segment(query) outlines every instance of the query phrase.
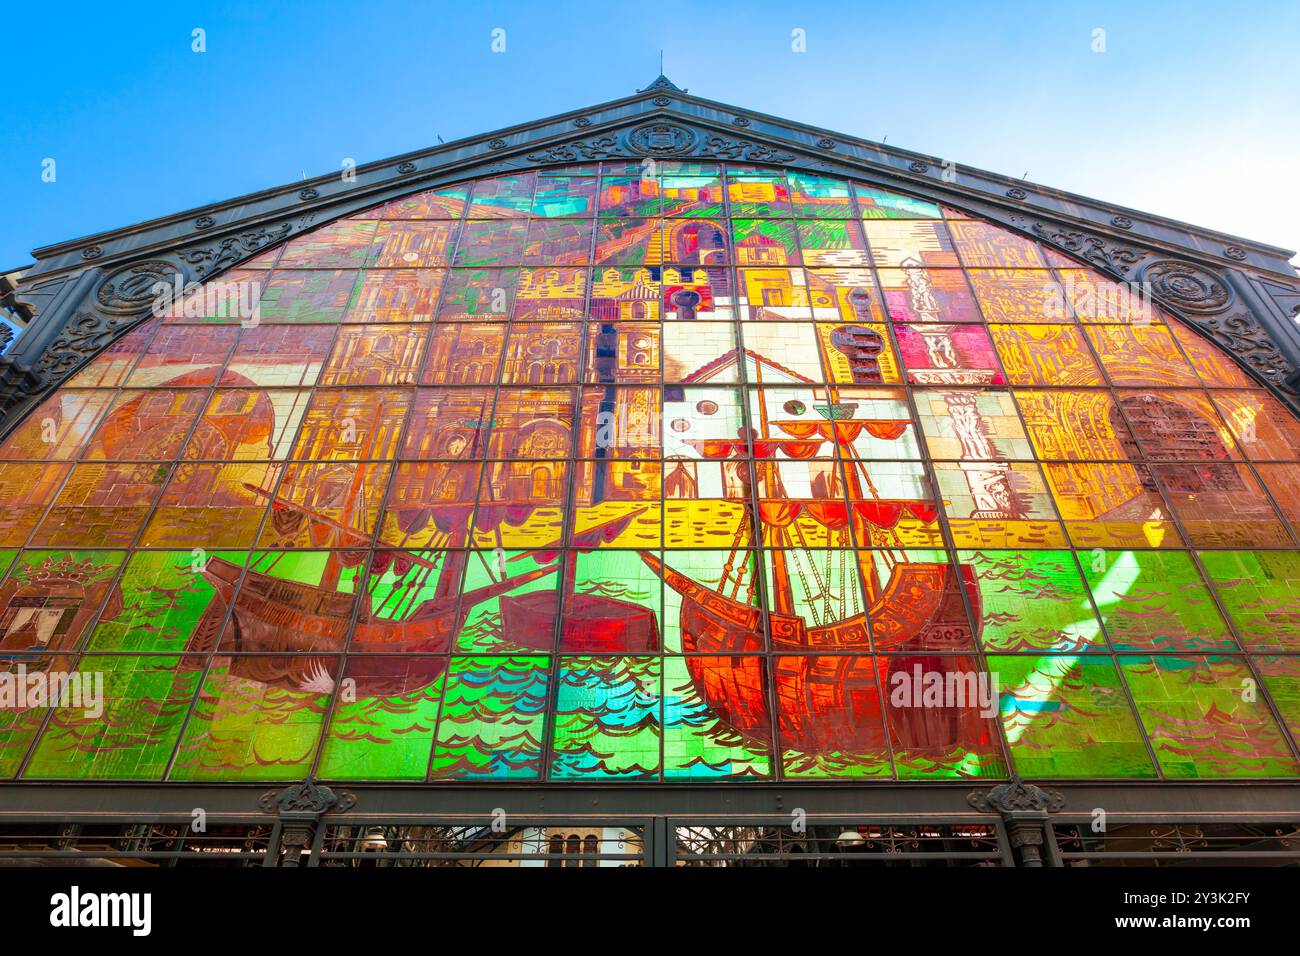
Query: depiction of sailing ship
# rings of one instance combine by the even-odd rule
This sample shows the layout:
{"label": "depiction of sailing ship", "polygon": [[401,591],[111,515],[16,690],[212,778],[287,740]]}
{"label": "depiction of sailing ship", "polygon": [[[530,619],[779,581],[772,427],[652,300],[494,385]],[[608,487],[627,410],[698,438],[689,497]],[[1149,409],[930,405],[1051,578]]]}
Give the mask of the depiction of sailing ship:
{"label": "depiction of sailing ship", "polygon": [[[826,403],[813,406],[819,418],[770,419],[765,398],[758,398],[759,435],[689,441],[705,459],[739,462],[752,455],[757,493],[746,509],[757,508],[770,579],[767,614],[752,603],[757,587],[754,569],[740,557],[746,544],[738,533],[717,583],[707,587],[646,552],[640,556],[681,598],[681,632],[687,667],[698,693],[724,725],[760,747],[775,743],[768,701],[777,700],[775,726],[780,745],[808,753],[883,751],[883,706],[895,748],[937,755],[988,744],[988,724],[973,707],[895,707],[889,692],[891,674],[977,673],[971,620],[981,620],[980,590],[972,566],[908,560],[897,528],[905,514],[928,524],[938,516],[934,501],[882,498],[853,444],[865,433],[878,440],[898,441],[911,425],[911,420],[856,417],[859,403],[840,401],[840,388],[825,388]],[[831,468],[811,484],[810,498],[791,497],[782,485],[778,453],[795,462],[823,456],[830,446],[843,466],[843,486]],[[802,514],[827,530],[827,549],[809,549],[797,519]],[[769,693],[763,653],[764,616],[771,644],[774,694]],[[764,365],[780,367],[758,355],[749,355],[760,383]],[[890,571],[883,583],[874,555],[879,555]],[[832,561],[842,561],[837,589]],[[854,541],[877,550],[854,550]]]}
{"label": "depiction of sailing ship", "polygon": [[[499,597],[503,636],[513,644],[547,653],[557,650],[555,622],[562,617],[557,649],[563,653],[634,653],[658,650],[659,636],[654,612],[626,601],[576,590],[577,556],[619,536],[642,511],[628,513],[571,536],[563,553],[558,540],[510,559],[532,556],[541,567],[510,575],[500,560],[496,568],[472,548],[471,525],[480,532],[527,521],[535,506],[526,501],[491,501],[465,505],[462,489],[446,487],[447,469],[423,474],[399,471],[396,482],[419,482],[419,489],[394,488],[393,501],[420,501],[419,507],[400,507],[396,516],[403,540],[380,542],[371,563],[366,587],[357,595],[339,588],[344,569],[362,564],[369,544],[366,489],[367,469],[356,466],[345,488],[323,479],[336,464],[308,465],[296,480],[308,503],[294,501],[294,488],[283,485],[276,491],[246,484],[247,491],[271,501],[270,521],[279,533],[291,536],[307,525],[314,545],[330,549],[319,585],[290,580],[269,573],[284,554],[272,557],[272,567],[248,569],[213,555],[201,573],[216,593],[189,642],[186,652],[204,652],[216,646],[223,652],[259,654],[230,657],[230,671],[239,677],[296,690],[331,690],[330,660],[346,648],[350,655],[347,673],[360,697],[410,694],[435,681],[446,667],[446,655],[474,607]],[[462,589],[471,557],[478,557],[492,581],[488,585]],[[556,572],[563,586],[518,594],[509,593]],[[367,459],[384,410],[381,403],[359,457]],[[418,550],[403,550],[407,537],[429,531],[427,543]],[[436,573],[432,597],[418,599]],[[399,583],[383,583],[390,569]]]}

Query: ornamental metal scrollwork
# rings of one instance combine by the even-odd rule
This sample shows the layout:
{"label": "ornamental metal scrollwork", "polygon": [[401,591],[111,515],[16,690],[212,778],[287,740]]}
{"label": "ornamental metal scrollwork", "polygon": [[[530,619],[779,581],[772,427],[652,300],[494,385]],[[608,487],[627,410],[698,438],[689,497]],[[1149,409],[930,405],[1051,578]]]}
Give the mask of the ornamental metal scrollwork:
{"label": "ornamental metal scrollwork", "polygon": [[135,318],[118,315],[105,315],[95,312],[86,312],[79,315],[65,326],[57,339],[43,353],[34,370],[44,379],[59,378],[109,345],[124,328],[134,323]]}
{"label": "ornamental metal scrollwork", "polygon": [[717,135],[709,135],[700,146],[698,150],[699,155],[718,158],[756,162],[788,163],[795,159],[792,154],[777,150],[767,145],[743,140],[733,140]]}
{"label": "ornamental metal scrollwork", "polygon": [[1007,197],[1017,201],[1027,199],[1027,192],[1023,189],[1016,187],[1008,190],[1006,192]]}
{"label": "ornamental metal scrollwork", "polygon": [[103,253],[102,247],[94,244],[83,249],[81,253],[81,257],[86,260],[92,260],[100,257]]}
{"label": "ornamental metal scrollwork", "polygon": [[356,796],[347,790],[336,793],[330,787],[318,784],[313,777],[277,791],[268,791],[259,798],[259,807],[265,812],[286,815],[319,815],[332,810],[344,812],[356,804]]}
{"label": "ornamental metal scrollwork", "polygon": [[1131,268],[1149,255],[1149,251],[1120,246],[1108,246],[1103,238],[1075,230],[1071,230],[1039,222],[1032,225],[1032,231],[1046,241],[1084,259],[1106,267],[1119,274],[1127,274]]}
{"label": "ornamental metal scrollwork", "polygon": [[1041,788],[1032,784],[1026,784],[1016,776],[1009,781],[986,791],[971,791],[967,798],[969,804],[980,812],[995,812],[1001,814],[1036,812],[1056,812],[1063,808],[1065,800],[1060,792]]}
{"label": "ornamental metal scrollwork", "polygon": [[1236,261],[1241,261],[1246,259],[1248,254],[1243,248],[1234,245],[1226,247],[1223,251],[1224,256]]}
{"label": "ornamental metal scrollwork", "polygon": [[398,165],[397,172],[404,175],[414,172],[416,169],[416,163],[409,161],[404,161]]}
{"label": "ornamental metal scrollwork", "polygon": [[678,91],[684,92],[662,73],[649,85],[640,92],[659,89]]}
{"label": "ornamental metal scrollwork", "polygon": [[1289,381],[1295,369],[1272,341],[1267,331],[1262,327],[1246,312],[1225,317],[1215,316],[1204,319],[1194,319],[1197,325],[1208,332],[1218,344],[1230,351],[1276,387],[1292,394],[1298,393]]}
{"label": "ornamental metal scrollwork", "polygon": [[314,187],[308,187],[299,191],[298,195],[300,199],[306,201],[318,198],[320,194]]}
{"label": "ornamental metal scrollwork", "polygon": [[1112,225],[1118,228],[1126,230],[1132,228],[1133,224],[1134,224],[1132,219],[1126,216],[1120,216],[1119,215],[1112,217],[1111,222]]}
{"label": "ornamental metal scrollwork", "polygon": [[606,135],[591,140],[566,143],[550,147],[543,152],[528,154],[526,158],[530,161],[544,164],[573,162],[581,160],[591,160],[604,158],[618,154],[618,143],[613,135]]}
{"label": "ornamental metal scrollwork", "polygon": [[96,299],[100,307],[108,312],[118,314],[136,314],[147,310],[158,298],[157,286],[161,283],[171,288],[178,277],[184,279],[184,274],[180,267],[167,260],[154,259],[135,263],[117,269],[100,284],[96,292]]}
{"label": "ornamental metal scrollwork", "polygon": [[694,134],[684,126],[664,123],[655,123],[638,127],[630,131],[626,138],[628,147],[635,155],[671,156],[687,154],[695,143]]}
{"label": "ornamental metal scrollwork", "polygon": [[204,215],[196,219],[194,224],[196,230],[205,230],[215,225],[215,219],[211,216]]}
{"label": "ornamental metal scrollwork", "polygon": [[200,247],[182,251],[178,254],[182,260],[195,267],[195,273],[198,278],[205,278],[281,239],[286,238],[293,230],[292,222],[284,222],[254,231],[227,237],[214,246]]}
{"label": "ornamental metal scrollwork", "polygon": [[1233,293],[1226,283],[1209,271],[1188,263],[1170,259],[1160,259],[1144,265],[1137,276],[1143,281],[1150,282],[1154,293],[1183,311],[1207,314],[1222,312],[1232,304],[1234,297]]}

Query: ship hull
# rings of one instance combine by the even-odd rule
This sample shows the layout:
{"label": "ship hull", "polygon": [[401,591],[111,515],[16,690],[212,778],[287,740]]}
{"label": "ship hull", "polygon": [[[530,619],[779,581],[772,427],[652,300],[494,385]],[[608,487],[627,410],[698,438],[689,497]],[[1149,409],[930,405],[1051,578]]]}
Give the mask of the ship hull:
{"label": "ship hull", "polygon": [[[231,654],[229,669],[234,675],[289,690],[331,690],[340,655],[346,649],[350,655],[346,675],[356,696],[391,696],[416,692],[434,682],[448,666],[446,656],[470,609],[481,601],[555,569],[547,568],[459,596],[451,595],[423,602],[409,617],[399,620],[374,617],[364,597],[338,592],[249,570],[245,575],[239,566],[214,556],[202,574],[216,592],[185,651],[191,655],[215,650]],[[359,599],[363,603],[352,626],[352,608]]]}
{"label": "ship hull", "polygon": [[[642,557],[682,597],[681,626],[686,665],[698,693],[723,724],[753,744],[767,749],[776,738],[782,747],[808,753],[885,751],[887,727],[893,749],[945,755],[961,745],[985,746],[988,738],[987,722],[969,707],[916,707],[893,703],[891,676],[898,673],[924,682],[929,674],[978,673],[978,662],[971,654],[974,638],[964,607],[968,600],[979,619],[979,590],[971,569],[962,566],[959,577],[948,564],[899,565],[869,612],[821,627],[807,627],[802,617],[772,613],[768,615],[772,649],[770,677],[764,650],[761,611],[713,592],[648,555]],[[779,709],[774,719],[768,709],[770,683]]]}
{"label": "ship hull", "polygon": [[[631,654],[656,653],[661,646],[656,616],[652,610],[629,602],[597,595],[572,593],[564,597],[559,645],[559,653],[588,654]],[[549,652],[554,646],[555,619],[560,612],[558,592],[552,589],[503,597],[501,601],[503,634],[507,640],[530,648]]]}

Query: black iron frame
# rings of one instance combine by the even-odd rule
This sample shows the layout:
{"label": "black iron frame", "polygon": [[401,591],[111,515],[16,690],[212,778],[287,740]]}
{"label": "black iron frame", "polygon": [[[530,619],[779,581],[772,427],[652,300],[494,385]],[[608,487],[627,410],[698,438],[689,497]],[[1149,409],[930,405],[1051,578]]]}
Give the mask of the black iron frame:
{"label": "black iron frame", "polygon": [[[354,850],[324,850],[327,834],[341,828],[455,827],[507,835],[525,828],[623,827],[640,835],[640,866],[671,866],[689,862],[677,845],[677,827],[748,828],[781,834],[773,848],[753,855],[714,853],[696,864],[792,863],[789,844],[814,837],[826,862],[938,863],[944,865],[1056,866],[1101,863],[1237,862],[1300,865],[1300,785],[1285,783],[1145,783],[1057,782],[1042,786],[1014,779],[990,788],[968,782],[768,785],[437,785],[319,784],[311,780],[270,792],[246,785],[9,784],[0,788],[0,860],[70,861],[93,856],[164,863],[210,858],[264,866],[314,866],[362,859]],[[888,835],[929,835],[933,842],[975,833],[979,842],[995,841],[996,848],[885,849],[883,853],[827,858],[828,835],[845,828],[864,828]],[[1262,847],[1240,846],[1229,839],[1159,842],[1134,850],[1082,846],[1069,833],[1111,834],[1146,827],[1177,836],[1215,827],[1236,838],[1272,827],[1275,835],[1260,832]],[[171,843],[151,851],[130,843],[90,850],[71,847],[74,834],[87,827],[109,834],[116,826],[122,840],[138,838],[134,828],[157,828]],[[440,854],[447,862],[465,866],[499,857],[487,843],[476,851]],[[226,849],[219,855],[186,844],[187,837]],[[601,854],[603,858],[635,865],[634,854]],[[206,815],[203,829],[190,831],[197,809]],[[410,865],[423,857],[397,851]],[[233,853],[241,834],[246,846]],[[805,850],[796,859],[813,862]],[[114,837],[99,836],[97,847]]]}

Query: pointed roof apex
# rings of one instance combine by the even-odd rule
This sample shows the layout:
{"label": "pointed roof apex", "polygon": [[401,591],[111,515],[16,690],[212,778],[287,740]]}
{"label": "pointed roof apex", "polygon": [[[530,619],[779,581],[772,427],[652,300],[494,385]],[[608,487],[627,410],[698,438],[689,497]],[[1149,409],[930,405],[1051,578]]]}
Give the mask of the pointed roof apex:
{"label": "pointed roof apex", "polygon": [[677,86],[661,72],[658,77],[648,86],[637,92],[644,92],[652,90],[666,90],[678,92],[688,92]]}

